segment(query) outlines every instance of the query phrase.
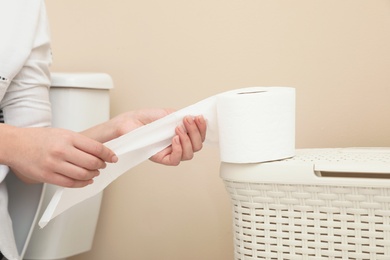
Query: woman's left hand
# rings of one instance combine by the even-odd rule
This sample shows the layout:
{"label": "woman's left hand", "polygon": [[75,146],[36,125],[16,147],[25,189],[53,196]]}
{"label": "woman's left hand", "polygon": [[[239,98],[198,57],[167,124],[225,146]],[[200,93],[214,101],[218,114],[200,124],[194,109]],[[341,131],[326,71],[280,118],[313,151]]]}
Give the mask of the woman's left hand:
{"label": "woman's left hand", "polygon": [[190,160],[194,157],[194,153],[202,149],[205,138],[206,132],[206,122],[202,116],[191,117],[193,116],[186,116],[183,121],[183,126],[176,127],[176,136],[173,137],[171,146],[168,147],[150,158],[152,161],[166,165],[178,165],[181,161]]}

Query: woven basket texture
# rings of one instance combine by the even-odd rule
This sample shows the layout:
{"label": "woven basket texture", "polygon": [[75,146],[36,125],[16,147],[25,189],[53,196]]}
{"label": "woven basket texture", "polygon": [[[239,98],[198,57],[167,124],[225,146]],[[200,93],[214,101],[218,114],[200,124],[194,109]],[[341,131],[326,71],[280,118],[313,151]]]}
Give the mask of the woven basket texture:
{"label": "woven basket texture", "polygon": [[234,240],[235,246],[235,259],[329,259],[390,259],[390,189],[384,188],[302,185],[247,183],[224,181],[233,203]]}

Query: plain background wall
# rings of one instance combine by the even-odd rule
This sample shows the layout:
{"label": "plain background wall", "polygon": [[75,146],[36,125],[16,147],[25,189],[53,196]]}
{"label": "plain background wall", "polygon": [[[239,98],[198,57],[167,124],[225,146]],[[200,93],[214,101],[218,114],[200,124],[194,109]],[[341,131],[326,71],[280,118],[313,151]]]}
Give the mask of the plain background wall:
{"label": "plain background wall", "polygon": [[[78,72],[82,71],[107,72],[113,77],[115,88],[111,93],[111,116],[130,110],[154,107],[181,108],[214,94],[231,89],[252,86],[291,86],[297,89],[297,103],[296,140],[299,147],[390,146],[390,2],[386,0],[371,1],[353,0],[339,1],[283,0],[188,0],[143,1],[125,0],[52,0],[47,2],[52,31],[54,60],[52,71]],[[145,260],[154,259],[185,260],[197,259],[228,260],[233,258],[230,201],[218,173],[218,151],[212,147],[206,147],[191,160],[176,167],[168,167],[146,162],[128,172],[106,189],[94,245],[92,251],[72,258],[72,260],[135,259]]]}

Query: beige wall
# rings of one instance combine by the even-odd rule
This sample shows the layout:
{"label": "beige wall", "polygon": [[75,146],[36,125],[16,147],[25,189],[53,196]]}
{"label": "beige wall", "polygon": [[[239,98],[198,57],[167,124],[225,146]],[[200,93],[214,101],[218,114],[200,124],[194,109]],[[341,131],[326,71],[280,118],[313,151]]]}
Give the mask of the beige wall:
{"label": "beige wall", "polygon": [[[231,89],[250,86],[286,85],[297,88],[297,147],[390,146],[390,2],[386,0],[371,1],[351,0],[346,1],[278,0],[201,0],[193,1],[171,0],[160,1],[108,0],[64,0],[60,1],[47,1],[53,39],[54,64],[52,71],[89,71],[110,73],[114,80],[115,88],[111,93],[112,101],[111,114],[115,115],[128,110],[151,107],[168,107],[181,108],[211,95]],[[207,147],[192,160],[177,167],[167,167],[146,162],[128,172],[106,190],[95,241],[91,252],[72,258],[72,260],[134,259],[205,260],[228,260],[233,258],[230,201],[218,176],[218,150]]]}

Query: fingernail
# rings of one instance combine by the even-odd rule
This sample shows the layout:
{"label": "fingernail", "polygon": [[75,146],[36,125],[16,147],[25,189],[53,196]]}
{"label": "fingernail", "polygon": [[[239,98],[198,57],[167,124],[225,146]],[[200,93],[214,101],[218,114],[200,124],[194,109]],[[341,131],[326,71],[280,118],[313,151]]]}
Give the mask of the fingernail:
{"label": "fingernail", "polygon": [[115,154],[113,157],[112,155],[111,161],[112,163],[116,163],[118,160],[118,158]]}
{"label": "fingernail", "polygon": [[186,130],[184,126],[180,125],[178,128],[181,133],[186,134]]}
{"label": "fingernail", "polygon": [[197,122],[204,122],[204,118],[203,115],[200,115],[195,118],[199,121]]}
{"label": "fingernail", "polygon": [[188,116],[187,115],[186,120],[189,124],[193,124],[194,122],[194,118],[192,116]]}

